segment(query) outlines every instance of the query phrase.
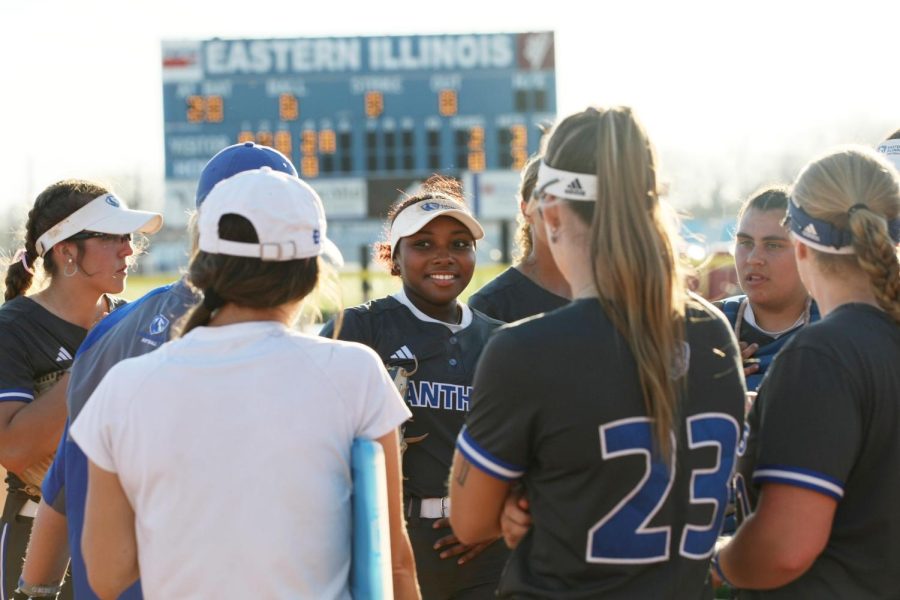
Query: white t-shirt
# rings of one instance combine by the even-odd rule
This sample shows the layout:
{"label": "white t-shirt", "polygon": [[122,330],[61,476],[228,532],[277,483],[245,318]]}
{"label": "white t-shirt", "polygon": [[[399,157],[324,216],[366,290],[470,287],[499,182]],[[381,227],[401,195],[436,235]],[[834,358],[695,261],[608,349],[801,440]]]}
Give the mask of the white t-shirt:
{"label": "white t-shirt", "polygon": [[97,467],[116,473],[135,512],[140,572],[145,598],[349,598],[348,579],[351,555],[351,444],[354,437],[379,438],[411,416],[376,354],[365,346],[303,335],[274,322],[252,322],[220,327],[201,327],[152,353],[120,362],[106,375],[71,428],[71,435]]}

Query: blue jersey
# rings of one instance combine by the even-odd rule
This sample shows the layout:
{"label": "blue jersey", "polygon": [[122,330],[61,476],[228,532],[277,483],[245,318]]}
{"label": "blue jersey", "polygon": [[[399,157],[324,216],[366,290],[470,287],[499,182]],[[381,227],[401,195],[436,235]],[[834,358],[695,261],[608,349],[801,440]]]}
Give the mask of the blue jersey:
{"label": "blue jersey", "polygon": [[[59,512],[67,516],[69,545],[71,553],[72,583],[76,599],[98,599],[89,586],[81,549],[81,536],[84,523],[88,477],[88,462],[86,456],[68,434],[69,426],[77,417],[94,390],[112,366],[124,359],[148,353],[156,349],[171,337],[172,325],[192,307],[196,299],[187,284],[182,280],[175,283],[155,289],[136,301],[112,313],[98,324],[87,336],[76,354],[68,389],[68,408],[69,420],[60,442],[55,460],[46,477],[42,489],[44,500]],[[119,597],[129,600],[142,598],[139,580]]]}
{"label": "blue jersey", "polygon": [[758,361],[759,369],[756,373],[746,376],[746,386],[748,391],[756,391],[762,383],[762,379],[772,363],[776,355],[792,336],[804,325],[819,320],[820,316],[818,308],[814,301],[810,301],[803,319],[803,323],[777,337],[773,337],[744,321],[743,317],[748,301],[746,295],[738,295],[714,302],[714,306],[723,312],[734,330],[739,342],[756,343],[760,345],[752,358]]}

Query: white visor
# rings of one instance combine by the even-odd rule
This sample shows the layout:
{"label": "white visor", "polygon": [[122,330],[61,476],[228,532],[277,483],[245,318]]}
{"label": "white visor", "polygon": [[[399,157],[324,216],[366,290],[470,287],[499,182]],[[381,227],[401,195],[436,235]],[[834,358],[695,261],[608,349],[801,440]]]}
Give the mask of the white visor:
{"label": "white visor", "polygon": [[584,201],[595,201],[597,197],[597,176],[589,174],[569,172],[553,168],[541,161],[539,168],[538,177],[535,187],[535,194],[546,194],[567,200]]}
{"label": "white visor", "polygon": [[877,150],[887,158],[889,162],[891,162],[898,171],[900,171],[900,139],[892,139],[884,142],[879,145]]}
{"label": "white visor", "polygon": [[406,207],[394,218],[390,232],[390,243],[393,254],[401,238],[415,234],[427,224],[436,218],[444,216],[449,216],[459,221],[469,230],[476,241],[484,238],[484,230],[465,205],[452,199],[437,195],[414,203]]}
{"label": "white visor", "polygon": [[38,238],[35,244],[38,255],[43,256],[55,245],[82,231],[87,231],[111,234],[145,233],[152,234],[158,231],[162,227],[163,219],[159,213],[128,209],[125,203],[114,195],[108,193],[97,197],[55,225]]}

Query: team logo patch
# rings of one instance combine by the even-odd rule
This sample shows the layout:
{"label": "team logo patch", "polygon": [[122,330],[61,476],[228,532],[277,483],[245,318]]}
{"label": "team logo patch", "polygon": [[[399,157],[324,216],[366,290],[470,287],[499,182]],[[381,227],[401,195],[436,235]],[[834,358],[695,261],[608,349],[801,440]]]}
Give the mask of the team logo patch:
{"label": "team logo patch", "polygon": [[159,314],[154,317],[149,326],[148,330],[151,335],[159,335],[163,333],[168,329],[170,322],[168,318],[161,314]]}
{"label": "team logo patch", "polygon": [[115,197],[111,195],[107,195],[105,199],[106,203],[114,207],[120,207],[120,203]]}
{"label": "team logo patch", "polygon": [[456,209],[457,207],[452,205],[433,201],[428,201],[420,204],[420,208],[425,211],[430,212],[435,210],[446,209]]}

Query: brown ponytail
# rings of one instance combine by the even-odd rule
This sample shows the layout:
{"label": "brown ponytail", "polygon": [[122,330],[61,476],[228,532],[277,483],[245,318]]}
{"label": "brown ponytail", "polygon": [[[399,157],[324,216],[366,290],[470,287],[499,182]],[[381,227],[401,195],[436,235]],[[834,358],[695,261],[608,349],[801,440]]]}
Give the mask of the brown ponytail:
{"label": "brown ponytail", "polygon": [[[81,180],[63,180],[48,187],[38,195],[26,221],[24,238],[25,260],[32,271],[37,272],[36,263],[39,257],[35,244],[41,235],[98,196],[110,192],[107,188],[92,182]],[[33,282],[34,277],[19,260],[9,265],[5,279],[5,300],[8,301],[27,292]],[[43,270],[52,277],[57,271],[52,255],[48,250],[43,258]]]}
{"label": "brown ponytail", "polygon": [[653,421],[656,447],[664,457],[670,457],[673,449],[671,436],[682,378],[685,333],[684,316],[688,299],[674,241],[676,237],[667,208],[658,197],[655,153],[643,127],[627,106],[608,109],[588,109],[567,118],[556,127],[548,143],[544,160],[549,166],[571,172],[596,174],[598,184],[596,202],[569,202],[569,206],[590,228],[590,251],[593,262],[594,284],[604,310],[627,343],[635,359],[647,414]]}
{"label": "brown ponytail", "polygon": [[[188,277],[194,287],[204,292],[204,300],[193,308],[185,318],[181,332],[182,336],[196,327],[208,325],[215,310],[229,303],[251,308],[273,308],[305,297],[315,288],[318,281],[318,258],[312,258],[284,261],[262,261],[256,258],[239,257],[207,253],[198,249],[190,261]],[[241,242],[258,243],[258,236],[250,221],[239,215],[226,213],[219,222],[219,230],[221,239]]]}

